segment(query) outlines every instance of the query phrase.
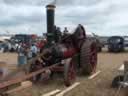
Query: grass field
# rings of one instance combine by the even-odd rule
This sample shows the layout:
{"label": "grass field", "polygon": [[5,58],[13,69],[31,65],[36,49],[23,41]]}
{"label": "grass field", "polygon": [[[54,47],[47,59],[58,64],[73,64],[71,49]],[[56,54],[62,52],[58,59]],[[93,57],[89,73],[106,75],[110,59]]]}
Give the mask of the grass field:
{"label": "grass field", "polygon": [[[77,82],[78,80],[81,84],[78,87],[71,91],[67,94],[65,95],[68,96],[115,96],[117,89],[115,89],[111,88],[111,83],[114,77],[118,75],[120,73],[117,70],[123,63],[124,60],[128,60],[128,53],[119,53],[113,54],[115,53],[109,53],[105,51],[98,54],[98,66],[97,70],[101,70],[101,72],[96,78],[89,80],[88,81],[87,77],[80,77],[82,76],[77,77]],[[12,96],[42,96],[40,95],[48,92],[59,88],[60,89],[64,89],[65,87],[63,83],[63,81],[62,77],[60,78],[58,78],[54,77],[54,78],[45,82],[44,81],[36,84],[34,84],[32,88],[27,90],[23,90],[22,92],[17,92],[19,93],[12,94]],[[17,55],[15,54],[8,53],[4,54],[2,52],[0,55],[0,60],[4,61],[8,63],[16,63],[16,59]],[[128,96],[128,94],[126,92],[127,89],[122,89],[119,94],[118,96]],[[25,95],[26,94],[28,95]]]}

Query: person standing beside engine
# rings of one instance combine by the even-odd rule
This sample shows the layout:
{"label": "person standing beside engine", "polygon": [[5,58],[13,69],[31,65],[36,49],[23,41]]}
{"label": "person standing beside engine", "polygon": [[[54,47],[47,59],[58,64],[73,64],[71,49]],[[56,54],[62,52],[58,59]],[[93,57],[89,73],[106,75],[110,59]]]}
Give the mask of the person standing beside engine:
{"label": "person standing beside engine", "polygon": [[65,27],[63,33],[63,35],[67,35],[69,32],[67,28],[68,27]]}
{"label": "person standing beside engine", "polygon": [[25,48],[21,42],[18,47],[18,65],[19,67],[25,64],[27,64],[27,58]]}
{"label": "person standing beside engine", "polygon": [[38,50],[35,44],[32,44],[31,49],[30,49],[32,53],[32,57],[35,57],[37,54]]}
{"label": "person standing beside engine", "polygon": [[54,30],[55,35],[54,33],[55,36],[54,36],[56,44],[57,43],[61,41],[61,39],[62,35],[60,27],[55,27],[55,32]]}

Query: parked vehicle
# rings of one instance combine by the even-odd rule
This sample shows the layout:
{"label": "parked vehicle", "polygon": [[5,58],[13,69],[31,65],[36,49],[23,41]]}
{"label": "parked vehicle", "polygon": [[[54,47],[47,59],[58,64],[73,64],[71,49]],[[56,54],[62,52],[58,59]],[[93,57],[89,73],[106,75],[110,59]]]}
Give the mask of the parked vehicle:
{"label": "parked vehicle", "polygon": [[0,45],[0,52],[7,52],[9,48],[8,47],[7,43],[1,42]]}
{"label": "parked vehicle", "polygon": [[108,51],[111,52],[119,52],[124,51],[124,38],[120,36],[113,36],[109,38],[108,41]]}

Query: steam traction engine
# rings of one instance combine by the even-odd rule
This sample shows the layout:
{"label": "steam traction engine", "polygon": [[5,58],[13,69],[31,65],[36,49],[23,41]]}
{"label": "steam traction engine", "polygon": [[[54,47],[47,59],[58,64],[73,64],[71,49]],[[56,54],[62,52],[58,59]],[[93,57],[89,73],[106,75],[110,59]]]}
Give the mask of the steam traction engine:
{"label": "steam traction engine", "polygon": [[[97,55],[96,42],[93,41],[86,38],[86,34],[83,26],[80,23],[73,34],[69,34],[65,36],[63,36],[60,38],[62,39],[57,42],[55,42],[55,39],[58,38],[56,34],[55,36],[56,32],[54,26],[54,14],[55,6],[53,5],[47,5],[47,43],[45,46],[45,47],[41,53],[42,54],[31,66],[30,70],[31,72],[36,71],[42,68],[44,68],[50,66],[54,64],[58,64],[58,65],[51,68],[49,70],[50,73],[57,72],[62,72],[64,76],[64,81],[66,85],[67,86],[71,85],[72,81],[74,81],[76,76],[77,70],[78,68],[80,72],[84,74],[91,74],[96,71],[97,59]],[[38,74],[37,78],[41,77]]]}

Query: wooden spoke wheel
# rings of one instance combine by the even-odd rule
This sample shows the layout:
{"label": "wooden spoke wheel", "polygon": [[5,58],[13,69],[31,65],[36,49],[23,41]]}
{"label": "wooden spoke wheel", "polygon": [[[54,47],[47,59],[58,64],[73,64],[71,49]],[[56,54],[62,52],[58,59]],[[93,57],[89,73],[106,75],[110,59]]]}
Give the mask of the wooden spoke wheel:
{"label": "wooden spoke wheel", "polygon": [[66,86],[70,86],[75,80],[76,79],[76,75],[75,64],[71,61],[73,60],[69,60],[69,61],[66,62],[68,63],[64,64],[64,82]]}
{"label": "wooden spoke wheel", "polygon": [[97,60],[97,50],[95,42],[93,42],[87,39],[83,44],[80,51],[80,59],[81,73],[84,75],[89,75],[95,71],[96,70]]}

